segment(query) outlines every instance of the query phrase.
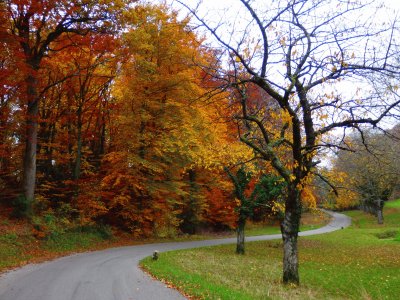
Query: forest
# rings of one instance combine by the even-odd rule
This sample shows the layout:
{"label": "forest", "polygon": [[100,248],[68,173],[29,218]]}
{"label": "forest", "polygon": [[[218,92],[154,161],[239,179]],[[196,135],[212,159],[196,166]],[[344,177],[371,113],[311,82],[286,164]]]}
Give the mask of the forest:
{"label": "forest", "polygon": [[[183,233],[194,234],[203,230],[220,231],[236,229],[241,232],[247,220],[262,221],[273,219],[280,223],[284,242],[284,282],[298,283],[297,238],[302,211],[320,206],[341,210],[358,207],[376,216],[379,223],[384,221],[382,210],[385,202],[398,194],[398,155],[400,132],[397,123],[400,98],[398,93],[399,53],[396,39],[397,20],[379,29],[368,23],[340,26],[331,32],[327,28],[343,16],[365,8],[364,4],[352,3],[311,22],[312,10],[324,9],[322,1],[288,1],[272,7],[268,16],[250,1],[241,1],[249,26],[227,35],[221,33],[222,24],[215,24],[182,1],[186,14],[167,5],[125,0],[65,1],[6,0],[0,2],[0,203],[8,216],[28,220],[36,237],[41,239],[49,238],[55,228],[71,229],[87,226],[105,226],[128,233],[135,239],[150,237],[175,237]],[[359,91],[345,93],[334,85],[349,78],[366,79],[372,88],[367,94]],[[258,30],[258,41],[249,37]],[[380,126],[387,118],[390,125]],[[199,31],[200,26],[209,34]],[[321,161],[329,162],[321,167]]]}
{"label": "forest", "polygon": [[[130,232],[134,237],[175,235],[178,231],[193,233],[203,225],[217,229],[234,228],[236,219],[233,187],[223,167],[234,166],[251,159],[253,154],[237,139],[235,124],[232,119],[235,109],[230,100],[228,91],[208,96],[219,84],[204,68],[215,68],[218,63],[213,52],[203,47],[201,39],[190,30],[187,19],[178,21],[176,14],[164,6],[138,5],[130,9],[123,7],[100,7],[88,5],[87,9],[96,14],[85,17],[73,11],[72,3],[66,0],[64,9],[71,9],[67,19],[56,5],[48,8],[38,2],[36,6],[16,5],[2,8],[3,20],[13,21],[10,28],[2,27],[1,80],[1,202],[10,206],[12,215],[31,218],[40,223],[42,218],[51,216],[68,226],[74,226],[98,223],[111,225]],[[27,24],[25,18],[33,18]],[[123,16],[117,14],[123,10]]]}

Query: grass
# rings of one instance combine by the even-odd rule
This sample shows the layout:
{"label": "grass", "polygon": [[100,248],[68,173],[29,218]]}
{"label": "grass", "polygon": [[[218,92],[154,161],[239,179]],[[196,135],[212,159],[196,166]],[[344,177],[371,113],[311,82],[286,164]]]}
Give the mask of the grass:
{"label": "grass", "polygon": [[24,255],[22,250],[24,241],[18,237],[15,233],[8,233],[6,234],[0,235],[0,269],[13,265],[17,264],[21,261],[28,259],[28,256]]}
{"label": "grass", "polygon": [[44,241],[42,247],[47,250],[55,252],[66,252],[73,251],[76,249],[85,250],[89,250],[92,245],[100,242],[104,240],[99,234],[88,232],[67,232],[62,234]]}
{"label": "grass", "polygon": [[116,238],[112,240],[112,233],[109,227],[103,226],[89,226],[83,227],[79,226],[74,228],[64,229],[59,226],[54,228],[41,238],[36,237],[37,230],[27,220],[21,219],[9,219],[7,214],[2,212],[0,216],[0,272],[12,268],[24,265],[33,262],[40,262],[73,253],[91,250],[103,249],[108,247],[124,245],[130,242],[132,244],[132,239]]}
{"label": "grass", "polygon": [[389,201],[385,203],[385,207],[388,208],[400,208],[400,201],[396,200],[398,201]]}
{"label": "grass", "polygon": [[353,220],[352,227],[327,234],[310,237],[300,237],[299,242],[299,251],[301,286],[297,288],[281,285],[282,255],[282,245],[281,240],[249,243],[246,246],[246,255],[240,256],[234,254],[234,245],[221,246],[161,253],[159,260],[153,261],[148,258],[142,261],[142,267],[158,278],[162,278],[186,293],[201,299],[398,299],[400,292],[400,238],[393,238],[393,232],[386,238],[377,238],[388,232],[398,231],[400,222],[400,201],[396,201],[385,207],[385,225],[378,225],[374,217],[358,211],[352,211],[347,213]]}
{"label": "grass", "polygon": [[[329,218],[326,214],[319,211],[312,212],[307,212],[303,214],[300,227],[300,231],[305,231],[319,228],[325,225],[329,222]],[[280,234],[280,229],[279,225],[275,224],[265,225],[267,224],[254,224],[250,223],[246,225],[245,232],[245,236],[254,236],[274,234]]]}

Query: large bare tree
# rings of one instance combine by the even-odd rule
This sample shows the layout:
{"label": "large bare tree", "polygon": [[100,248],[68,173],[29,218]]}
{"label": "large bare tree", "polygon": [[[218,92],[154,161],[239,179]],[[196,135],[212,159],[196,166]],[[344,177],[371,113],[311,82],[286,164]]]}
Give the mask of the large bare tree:
{"label": "large bare tree", "polygon": [[[226,86],[245,91],[248,84],[257,85],[268,96],[258,100],[265,103],[263,111],[260,107],[255,114],[246,93],[236,93],[242,109],[237,119],[241,120],[240,139],[254,150],[257,155],[269,162],[287,183],[287,193],[284,218],[281,225],[283,240],[283,283],[299,284],[297,241],[302,208],[301,192],[306,182],[315,171],[316,157],[320,151],[341,147],[340,140],[333,137],[339,133],[345,134],[347,128],[355,128],[360,131],[369,126],[376,127],[387,117],[395,117],[398,112],[399,97],[389,91],[395,91],[395,87],[389,84],[384,90],[389,92],[383,98],[371,88],[369,80],[375,74],[391,79],[399,73],[399,67],[395,59],[396,39],[398,35],[398,21],[390,15],[383,18],[385,8],[372,1],[332,0],[288,0],[276,1],[238,0],[229,2],[230,6],[223,10],[204,13],[206,2],[200,2],[193,8],[184,1],[178,1],[194,16],[194,20],[214,38],[211,47],[216,47],[226,60],[220,64],[228,70],[218,70],[217,76],[225,80]],[[276,122],[275,129],[271,130],[272,113],[282,116],[281,122]],[[290,150],[289,158],[287,151],[281,151],[283,145]]]}

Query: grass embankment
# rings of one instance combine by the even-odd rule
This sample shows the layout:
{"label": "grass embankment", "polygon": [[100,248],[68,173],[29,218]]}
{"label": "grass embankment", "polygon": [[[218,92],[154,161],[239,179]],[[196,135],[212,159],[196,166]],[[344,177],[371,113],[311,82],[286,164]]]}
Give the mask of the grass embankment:
{"label": "grass embankment", "polygon": [[282,244],[280,240],[260,242],[246,243],[246,255],[240,257],[234,253],[234,245],[229,245],[162,253],[158,261],[153,261],[147,257],[141,265],[156,277],[165,280],[188,294],[201,299],[394,299],[399,299],[400,291],[400,243],[398,239],[400,219],[400,201],[388,203],[384,211],[385,217],[385,225],[378,225],[375,218],[358,211],[347,212],[352,218],[352,227],[328,234],[311,237],[300,237],[299,242],[301,286],[296,288],[281,285],[282,259]]}
{"label": "grass embankment", "polygon": [[[35,238],[32,226],[25,221],[12,219],[7,218],[7,213],[3,212],[0,216],[0,272],[10,268],[21,266],[28,263],[35,262],[39,262],[78,252],[97,250],[113,247],[146,243],[159,242],[196,240],[232,236],[234,232],[219,233],[221,234],[184,235],[172,238],[167,238],[135,240],[128,234],[117,233],[112,236],[108,228],[91,227],[81,228],[60,232],[56,230],[49,237],[42,239]],[[279,227],[275,225],[271,225],[267,226],[258,224],[251,224],[246,235],[254,235],[274,233],[279,233]],[[322,216],[308,214],[303,223],[303,230],[310,228],[323,226],[327,219]]]}
{"label": "grass embankment", "polygon": [[112,238],[103,229],[95,227],[89,227],[72,230],[50,236],[45,239],[38,239],[34,237],[32,227],[25,221],[10,220],[3,217],[0,221],[0,272],[10,268],[21,266],[28,263],[35,262],[39,262],[51,259],[76,252],[81,252],[91,250],[103,249],[108,247],[126,244],[126,241],[122,238]]}

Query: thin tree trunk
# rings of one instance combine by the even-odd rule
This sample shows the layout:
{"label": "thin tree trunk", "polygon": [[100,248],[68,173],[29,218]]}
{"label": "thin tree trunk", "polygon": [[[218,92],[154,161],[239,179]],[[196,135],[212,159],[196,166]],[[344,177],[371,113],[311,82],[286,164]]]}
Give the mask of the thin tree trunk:
{"label": "thin tree trunk", "polygon": [[23,176],[21,185],[23,194],[28,204],[27,211],[28,213],[32,208],[31,206],[34,198],[36,175],[36,160],[37,146],[38,124],[38,112],[37,85],[37,79],[33,75],[29,75],[26,80],[27,86],[27,92],[28,102],[26,126],[25,149],[23,163]]}
{"label": "thin tree trunk", "polygon": [[81,108],[79,108],[78,111],[77,133],[77,146],[75,163],[74,174],[74,178],[75,180],[79,180],[81,172],[82,149],[82,129],[81,112]]}
{"label": "thin tree trunk", "polygon": [[239,254],[245,254],[245,234],[244,232],[246,220],[239,220],[238,225],[236,230],[237,232],[237,240],[236,253]]}
{"label": "thin tree trunk", "polygon": [[383,211],[380,207],[377,211],[377,216],[378,224],[383,224]]}
{"label": "thin tree trunk", "polygon": [[296,187],[289,188],[288,197],[286,201],[286,207],[284,219],[281,225],[281,229],[283,241],[283,283],[288,284],[293,284],[298,285],[300,281],[299,279],[298,264],[298,256],[297,241],[299,229],[301,214],[300,196],[299,191],[297,191]]}
{"label": "thin tree trunk", "polygon": [[377,202],[376,209],[376,213],[378,224],[383,224],[384,220],[383,215],[383,211],[384,201],[379,199]]}

